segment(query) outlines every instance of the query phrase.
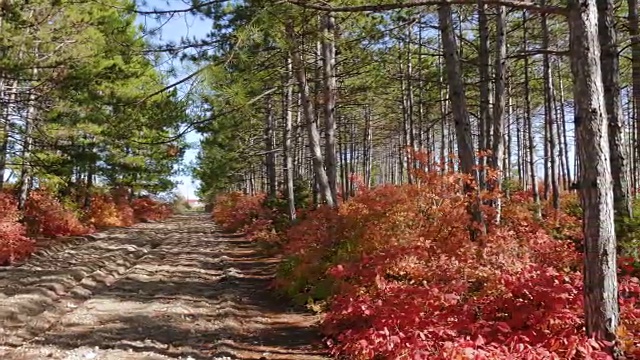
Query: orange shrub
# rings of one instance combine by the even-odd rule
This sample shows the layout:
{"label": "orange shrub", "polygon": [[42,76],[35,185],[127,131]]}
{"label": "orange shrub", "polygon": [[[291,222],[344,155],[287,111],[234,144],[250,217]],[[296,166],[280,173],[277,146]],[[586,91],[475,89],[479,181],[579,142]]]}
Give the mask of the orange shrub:
{"label": "orange shrub", "polygon": [[[563,212],[550,214],[541,222],[534,218],[528,198],[515,193],[509,201],[503,199],[502,225],[489,225],[489,234],[477,243],[471,242],[468,230],[472,225],[467,212],[470,199],[460,191],[465,178],[452,174],[422,173],[419,186],[385,186],[362,192],[336,210],[321,208],[300,217],[300,221],[286,232],[284,250],[287,260],[283,263],[275,285],[295,296],[301,294],[318,299],[329,299],[329,309],[323,325],[334,356],[352,359],[398,358],[423,359],[607,359],[602,344],[584,336],[581,265],[582,257],[571,240],[575,240],[578,218]],[[625,350],[633,358],[640,356],[637,344],[640,337],[639,280],[625,274],[621,279],[622,317]],[[482,206],[489,220],[494,216],[490,208]],[[482,193],[482,199],[491,199],[500,194]]]}
{"label": "orange shrub", "polygon": [[253,221],[266,211],[262,205],[265,199],[265,194],[261,194],[254,196],[247,196],[240,192],[234,192],[227,194],[219,195],[216,199],[212,216],[213,220],[225,231],[232,232],[245,230],[247,226],[251,225]]}
{"label": "orange shrub", "polygon": [[112,227],[131,226],[134,222],[134,214],[133,210],[129,204],[121,199],[116,202],[110,195],[104,194],[93,194],[91,200],[91,205],[87,213],[87,221],[92,225],[96,227]]}
{"label": "orange shrub", "polygon": [[20,218],[20,214],[17,208],[17,203],[12,195],[8,192],[0,192],[0,265],[13,263],[26,257],[35,250],[35,245],[34,241],[26,237],[26,230],[24,226],[18,222]]}
{"label": "orange shrub", "polygon": [[35,228],[29,231],[48,237],[65,236],[75,236],[90,233],[93,229],[82,224],[75,213],[71,210],[65,207],[46,190],[36,190],[31,192],[26,204],[25,211],[25,216],[30,218]]}
{"label": "orange shrub", "polygon": [[143,198],[139,198],[132,200],[131,207],[133,210],[134,217],[136,221],[142,221],[147,220],[158,221],[163,220],[171,216],[172,212],[171,207],[167,204],[160,203],[153,200],[147,197]]}

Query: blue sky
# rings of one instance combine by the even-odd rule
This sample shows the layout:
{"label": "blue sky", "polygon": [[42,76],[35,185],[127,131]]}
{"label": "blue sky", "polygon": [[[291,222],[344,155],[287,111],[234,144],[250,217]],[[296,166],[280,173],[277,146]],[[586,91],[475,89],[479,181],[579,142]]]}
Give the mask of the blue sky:
{"label": "blue sky", "polygon": [[[187,14],[173,15],[170,20],[165,19],[160,23],[149,16],[139,16],[138,23],[145,25],[147,29],[156,28],[160,28],[159,35],[152,40],[155,42],[171,42],[178,43],[181,38],[203,38],[210,30],[212,25],[210,20],[203,20]],[[191,199],[195,198],[195,191],[197,187],[197,183],[192,179],[190,175],[176,176],[176,180],[180,182],[177,189],[182,195]],[[187,151],[182,164],[188,164],[194,160],[198,150],[197,148],[200,135],[194,132],[192,132],[186,135],[186,141],[194,146]],[[148,10],[153,8],[160,9],[182,9],[189,6],[180,1],[173,0],[173,5],[167,6],[165,0],[151,0],[141,9]],[[180,64],[179,60],[175,60],[166,66],[173,66],[178,69],[177,75],[169,80],[172,82],[176,81],[189,74],[193,69],[188,69],[188,64]]]}

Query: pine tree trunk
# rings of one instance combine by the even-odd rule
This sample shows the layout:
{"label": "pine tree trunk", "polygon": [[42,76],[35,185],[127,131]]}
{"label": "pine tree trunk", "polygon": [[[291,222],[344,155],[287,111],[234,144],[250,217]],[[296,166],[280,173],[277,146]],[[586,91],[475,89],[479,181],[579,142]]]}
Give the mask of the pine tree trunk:
{"label": "pine tree trunk", "polygon": [[[628,21],[629,33],[631,40],[632,64],[632,93],[634,108],[636,146],[635,149],[636,160],[640,159],[640,32],[639,5],[638,0],[627,0],[628,8]],[[634,173],[637,178],[638,176],[638,167],[637,162],[634,162]]]}
{"label": "pine tree trunk", "polygon": [[265,164],[267,179],[266,179],[268,191],[268,197],[272,199],[277,198],[277,179],[276,164],[275,141],[275,120],[272,99],[269,95],[266,99],[265,130],[264,138],[265,144],[265,149],[266,153],[265,158]]}
{"label": "pine tree trunk", "polygon": [[[458,49],[453,26],[451,5],[440,5],[439,10],[439,19],[443,45],[446,74],[450,90],[449,96],[453,112],[456,134],[459,160],[462,172],[470,175],[476,182],[478,178],[478,174],[475,168],[476,163],[472,137],[471,125],[467,108],[467,103],[461,71],[461,64],[458,55]],[[474,227],[471,231],[472,240],[475,240],[486,233],[486,226],[483,214],[480,209],[480,201],[479,196],[474,195],[469,207],[469,212],[478,229]],[[465,192],[470,193],[477,191],[473,189],[467,184],[465,184]]]}
{"label": "pine tree trunk", "polygon": [[[493,125],[490,112],[490,92],[489,88],[490,78],[489,30],[489,26],[487,18],[485,0],[478,0],[478,15],[479,37],[479,56],[478,60],[480,80],[479,86],[480,98],[480,112],[478,122],[478,148],[482,153],[492,147],[487,145],[492,143],[490,136],[486,129]],[[486,187],[486,172],[485,168],[487,156],[483,153],[479,159],[480,170],[479,173],[479,180],[480,188]]]}
{"label": "pine tree trunk", "polygon": [[574,97],[576,104],[576,124],[579,149],[578,156],[580,160],[580,188],[581,200],[584,213],[583,225],[585,249],[584,272],[585,319],[587,336],[609,341],[615,341],[619,318],[616,252],[616,240],[614,228],[614,216],[613,195],[606,112],[600,62],[600,47],[598,41],[598,17],[595,0],[571,0],[570,26],[571,30],[571,66],[574,79]]}
{"label": "pine tree trunk", "polygon": [[[22,143],[22,151],[21,155],[22,159],[21,171],[19,181],[18,206],[20,210],[24,209],[28,198],[31,184],[32,171],[30,162],[32,142],[31,136],[33,129],[33,123],[36,116],[35,89],[32,88],[29,90],[28,107],[25,113],[24,122],[24,127]],[[32,78],[36,80],[38,73],[38,68],[33,68],[32,73]]]}
{"label": "pine tree trunk", "polygon": [[[540,197],[538,188],[535,164],[535,145],[533,133],[531,101],[531,98],[529,86],[524,86],[525,98],[525,120],[527,128],[528,153],[529,161],[529,174],[531,179],[532,195],[536,211],[536,215],[539,219],[543,216],[541,214]],[[528,50],[528,30],[527,26],[528,20],[528,16],[527,11],[523,11],[523,42],[525,51]],[[529,57],[524,57],[524,78],[525,84],[529,84]]]}
{"label": "pine tree trunk", "polygon": [[[506,104],[506,69],[507,53],[506,30],[506,11],[504,6],[497,6],[496,31],[495,86],[495,95],[493,113],[493,147],[492,151],[493,167],[498,173],[496,187],[497,191],[502,189],[503,170],[509,171],[503,167],[504,153],[504,136],[505,118],[504,116]],[[495,207],[497,211],[496,222],[500,223],[501,203],[499,196],[495,202]]]}
{"label": "pine tree trunk", "polygon": [[294,221],[296,217],[295,195],[294,188],[294,167],[292,155],[291,141],[293,114],[293,87],[292,83],[293,79],[293,71],[290,57],[286,57],[286,72],[283,107],[284,124],[283,139],[283,154],[285,170],[284,177],[285,178],[287,202],[288,206],[288,216],[290,221]]}
{"label": "pine tree trunk", "polygon": [[608,118],[608,135],[611,166],[611,173],[613,181],[614,206],[616,213],[616,218],[620,220],[631,216],[631,204],[629,194],[629,183],[627,175],[627,167],[624,147],[623,128],[620,99],[619,64],[616,29],[615,28],[614,5],[613,0],[597,0],[598,14],[598,31],[601,50],[600,56],[606,111]]}
{"label": "pine tree trunk", "polygon": [[[307,125],[309,151],[311,152],[312,162],[314,173],[316,192],[329,207],[335,207],[327,175],[324,168],[324,161],[322,151],[320,144],[320,137],[315,120],[313,103],[310,97],[309,87],[306,73],[301,55],[293,33],[293,29],[289,25],[289,35],[293,45],[291,54],[292,56],[292,62],[297,80],[301,101],[303,117]],[[317,205],[321,202],[317,200]]]}
{"label": "pine tree trunk", "polygon": [[327,13],[323,22],[323,34],[322,43],[323,65],[324,93],[324,114],[325,136],[325,166],[333,203],[336,207],[338,203],[337,190],[337,168],[336,145],[335,133],[336,129],[335,117],[337,88],[336,77],[335,22],[335,18],[333,13]]}
{"label": "pine tree trunk", "polygon": [[[556,158],[555,125],[555,119],[553,105],[553,85],[549,54],[545,53],[543,56],[543,72],[544,90],[545,116],[548,139],[548,150],[546,154],[549,160],[549,169],[548,178],[550,186],[553,209],[559,209],[559,193]],[[550,37],[548,24],[547,13],[542,13],[542,29],[543,33],[542,46],[545,50],[549,50]],[[542,0],[541,6],[546,6],[546,0]],[[545,170],[547,167],[545,159]],[[547,188],[544,193],[548,193]]]}

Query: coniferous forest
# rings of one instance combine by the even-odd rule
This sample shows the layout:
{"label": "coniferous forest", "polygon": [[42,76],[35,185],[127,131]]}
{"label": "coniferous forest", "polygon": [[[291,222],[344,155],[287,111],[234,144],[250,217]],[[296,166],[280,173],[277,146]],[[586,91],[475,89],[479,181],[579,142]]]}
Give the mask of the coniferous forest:
{"label": "coniferous forest", "polygon": [[[175,193],[175,176],[186,171],[199,183],[197,194],[206,205],[211,228],[238,234],[280,262],[271,285],[282,301],[304,306],[321,315],[320,334],[330,356],[343,359],[640,359],[640,7],[637,0],[330,0],[201,0],[133,2],[129,0],[81,1],[15,0],[0,2],[0,223],[0,261],[6,265],[28,260],[41,237],[80,236],[111,227],[129,227],[138,222],[160,221],[184,213],[185,200]],[[137,22],[144,17],[160,23],[187,14],[207,24],[207,34],[168,41],[154,35],[154,30]],[[200,134],[195,162],[183,160],[191,133]],[[190,70],[186,76],[162,66],[169,59]]]}

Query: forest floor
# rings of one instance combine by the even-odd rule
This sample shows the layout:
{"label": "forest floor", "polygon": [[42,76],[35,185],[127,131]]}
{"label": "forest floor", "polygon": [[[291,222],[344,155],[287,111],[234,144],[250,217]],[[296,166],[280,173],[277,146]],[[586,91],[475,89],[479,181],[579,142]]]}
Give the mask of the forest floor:
{"label": "forest floor", "polygon": [[72,241],[40,251],[21,266],[0,268],[0,360],[74,359],[117,360],[142,359],[325,359],[316,325],[319,319],[309,314],[294,310],[274,297],[268,286],[279,260],[261,255],[253,244],[240,237],[217,233],[207,214],[178,215],[165,222],[140,224],[130,228],[112,229],[95,235],[92,239]]}

